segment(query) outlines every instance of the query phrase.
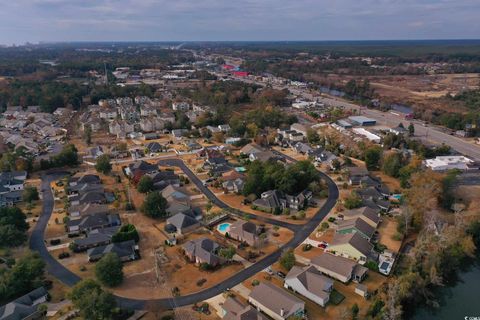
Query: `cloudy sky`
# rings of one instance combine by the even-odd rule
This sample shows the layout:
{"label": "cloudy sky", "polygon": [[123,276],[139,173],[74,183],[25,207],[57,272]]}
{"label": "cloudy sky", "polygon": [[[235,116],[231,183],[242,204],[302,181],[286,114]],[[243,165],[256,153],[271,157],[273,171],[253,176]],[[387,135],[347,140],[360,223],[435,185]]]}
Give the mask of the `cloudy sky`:
{"label": "cloudy sky", "polygon": [[362,40],[387,39],[480,39],[480,0],[474,0],[198,0],[0,0],[0,43],[6,44],[43,41],[97,41],[108,40],[112,41],[229,40]]}

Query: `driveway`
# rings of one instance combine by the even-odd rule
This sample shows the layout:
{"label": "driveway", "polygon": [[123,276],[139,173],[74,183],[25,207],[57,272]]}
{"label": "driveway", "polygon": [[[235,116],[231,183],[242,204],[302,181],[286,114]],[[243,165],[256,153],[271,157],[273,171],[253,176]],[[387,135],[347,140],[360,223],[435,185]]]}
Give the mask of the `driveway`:
{"label": "driveway", "polygon": [[[322,220],[331,210],[335,205],[339,195],[339,191],[334,181],[324,173],[320,172],[321,176],[327,184],[329,193],[327,200],[312,218],[305,225],[296,225],[266,217],[249,214],[259,221],[290,229],[295,232],[293,238],[277,250],[256,263],[242,270],[217,285],[199,292],[179,297],[145,300],[134,299],[116,296],[117,303],[122,307],[137,310],[143,310],[146,304],[156,304],[166,308],[180,307],[197,303],[218,295],[229,289],[234,287],[276,262],[284,250],[297,247],[312,233]],[[72,286],[81,279],[61,264],[50,255],[45,245],[44,238],[44,231],[52,213],[54,201],[52,192],[50,188],[50,183],[56,176],[42,176],[42,187],[44,200],[42,213],[30,239],[30,248],[38,252],[47,265],[47,271],[68,286]],[[240,211],[230,207],[216,197],[180,159],[166,159],[158,161],[160,165],[176,166],[182,169],[192,182],[217,206],[239,212],[243,216]],[[282,155],[291,161],[295,161],[295,159]]]}

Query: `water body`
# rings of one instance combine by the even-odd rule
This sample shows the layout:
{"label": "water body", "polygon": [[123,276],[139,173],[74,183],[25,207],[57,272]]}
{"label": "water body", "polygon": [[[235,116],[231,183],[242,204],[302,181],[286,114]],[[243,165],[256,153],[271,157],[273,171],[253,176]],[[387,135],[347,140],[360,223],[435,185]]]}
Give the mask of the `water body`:
{"label": "water body", "polygon": [[473,265],[466,271],[459,275],[459,280],[454,286],[441,288],[439,292],[440,301],[440,307],[434,310],[427,308],[421,308],[417,310],[412,318],[414,320],[446,320],[467,319],[464,317],[478,317],[480,320],[480,259],[479,257]]}

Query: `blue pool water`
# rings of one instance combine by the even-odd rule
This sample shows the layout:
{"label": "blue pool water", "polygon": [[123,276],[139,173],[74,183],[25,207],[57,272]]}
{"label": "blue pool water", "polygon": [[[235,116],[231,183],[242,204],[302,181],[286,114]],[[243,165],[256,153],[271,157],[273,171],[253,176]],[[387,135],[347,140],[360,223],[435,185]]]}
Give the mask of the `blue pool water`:
{"label": "blue pool water", "polygon": [[223,233],[228,232],[231,224],[229,223],[223,223],[221,224],[217,227],[218,231]]}

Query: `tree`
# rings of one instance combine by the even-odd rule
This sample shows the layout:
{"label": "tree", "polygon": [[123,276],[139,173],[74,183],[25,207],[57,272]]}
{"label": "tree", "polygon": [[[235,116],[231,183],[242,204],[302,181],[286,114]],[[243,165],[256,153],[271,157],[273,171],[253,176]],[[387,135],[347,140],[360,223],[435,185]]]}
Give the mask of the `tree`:
{"label": "tree", "polygon": [[152,218],[158,218],[165,217],[167,214],[166,209],[168,204],[166,199],[158,192],[152,192],[147,195],[143,204],[141,210],[144,214]]}
{"label": "tree", "polygon": [[123,280],[123,264],[116,253],[109,253],[104,256],[96,263],[95,268],[95,272],[96,278],[103,284],[112,287],[119,285]]}
{"label": "tree", "polygon": [[358,315],[360,310],[357,304],[355,303],[354,303],[351,308],[351,319],[354,320],[358,319]]}
{"label": "tree", "polygon": [[4,207],[0,209],[0,247],[14,247],[23,244],[27,237],[26,232],[29,226],[26,221],[26,217],[22,210],[17,207]]}
{"label": "tree", "polygon": [[39,194],[37,188],[33,186],[26,186],[22,194],[22,197],[23,201],[30,203],[31,203],[36,200],[39,200]]}
{"label": "tree", "polygon": [[153,190],[154,188],[153,179],[149,176],[145,175],[141,177],[137,187],[138,192],[143,193],[147,193]]}
{"label": "tree", "polygon": [[279,261],[281,265],[284,269],[288,270],[292,269],[295,264],[296,260],[295,255],[293,251],[293,249],[289,249],[285,251],[284,251],[281,256]]}
{"label": "tree", "polygon": [[308,129],[307,132],[307,141],[311,144],[319,144],[320,140],[320,137],[316,130],[310,129]]}
{"label": "tree", "polygon": [[415,130],[414,124],[412,123],[410,123],[408,127],[409,136],[414,136]]}
{"label": "tree", "polygon": [[344,204],[345,208],[349,209],[359,208],[362,204],[362,200],[359,195],[355,192],[352,192],[349,196],[344,199]]}
{"label": "tree", "polygon": [[91,126],[86,125],[84,133],[84,138],[85,142],[87,145],[91,145],[92,141],[92,131]]}
{"label": "tree", "polygon": [[43,285],[45,264],[38,254],[39,253],[27,253],[26,255],[17,260],[13,267],[10,269],[6,269],[0,272],[0,301],[4,301],[14,299],[31,291]]}
{"label": "tree", "polygon": [[102,154],[104,155],[99,156],[96,161],[95,167],[96,171],[107,175],[110,173],[112,169],[112,166],[110,162],[110,156],[106,154]]}
{"label": "tree", "polygon": [[130,240],[134,240],[136,242],[140,241],[139,240],[139,236],[138,232],[133,224],[125,224],[120,227],[119,231],[112,236],[112,242],[122,242]]}
{"label": "tree", "polygon": [[72,301],[75,307],[79,309],[84,319],[111,319],[115,311],[116,303],[112,294],[103,290],[97,281],[90,279],[86,279],[77,283],[69,294],[68,296]]}
{"label": "tree", "polygon": [[375,170],[379,168],[379,165],[382,153],[382,149],[378,146],[374,146],[367,149],[365,153],[365,160],[366,166],[368,170]]}
{"label": "tree", "polygon": [[400,173],[400,169],[402,168],[402,160],[401,155],[397,152],[389,152],[383,157],[382,164],[382,171],[386,174],[392,177],[398,177]]}
{"label": "tree", "polygon": [[236,253],[235,247],[231,246],[227,247],[229,248],[223,248],[219,250],[219,256],[224,258],[228,260],[234,259],[233,258]]}

